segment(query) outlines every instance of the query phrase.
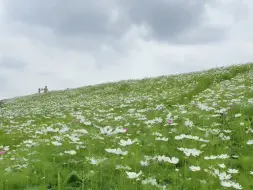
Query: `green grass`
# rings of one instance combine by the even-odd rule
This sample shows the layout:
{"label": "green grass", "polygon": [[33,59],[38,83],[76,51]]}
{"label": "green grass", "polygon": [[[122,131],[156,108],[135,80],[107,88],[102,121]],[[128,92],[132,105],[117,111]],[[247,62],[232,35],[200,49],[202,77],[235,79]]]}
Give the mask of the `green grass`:
{"label": "green grass", "polygon": [[[253,64],[249,63],[197,72],[170,76],[123,81],[60,91],[53,91],[46,94],[38,94],[6,100],[0,114],[0,151],[6,151],[0,158],[0,190],[72,190],[76,189],[85,190],[143,190],[163,189],[176,190],[212,190],[225,189],[226,184],[231,189],[253,189],[253,128]],[[130,179],[127,172],[140,173],[139,177]],[[112,154],[109,149],[118,149],[122,151],[123,155]],[[130,143],[125,146],[123,140],[131,139]],[[168,118],[172,120],[172,125],[167,123]]]}

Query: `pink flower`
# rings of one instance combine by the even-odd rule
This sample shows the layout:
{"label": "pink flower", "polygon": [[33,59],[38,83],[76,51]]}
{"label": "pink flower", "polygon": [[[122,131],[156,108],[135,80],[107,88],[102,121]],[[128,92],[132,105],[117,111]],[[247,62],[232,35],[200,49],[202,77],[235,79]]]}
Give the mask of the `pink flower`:
{"label": "pink flower", "polygon": [[174,122],[170,119],[167,121],[169,125],[170,125]]}
{"label": "pink flower", "polygon": [[5,151],[0,151],[0,155],[2,155],[6,153]]}
{"label": "pink flower", "polygon": [[128,128],[125,128],[126,133],[128,130]]}

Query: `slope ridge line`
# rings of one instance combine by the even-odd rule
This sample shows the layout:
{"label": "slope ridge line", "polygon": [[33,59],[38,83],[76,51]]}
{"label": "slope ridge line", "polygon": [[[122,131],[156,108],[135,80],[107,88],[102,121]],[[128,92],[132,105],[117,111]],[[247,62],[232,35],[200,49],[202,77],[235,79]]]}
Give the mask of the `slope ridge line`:
{"label": "slope ridge line", "polygon": [[176,102],[178,102],[178,104],[187,104],[191,101],[193,97],[201,93],[206,90],[211,86],[216,84],[220,84],[222,82],[226,80],[231,80],[240,74],[243,74],[248,72],[252,70],[253,64],[247,64],[249,65],[245,65],[233,66],[225,70],[229,72],[228,73],[220,74],[214,74],[214,76],[209,78],[208,76],[204,75],[199,78],[203,78],[197,80],[200,81],[196,86],[196,87],[189,92],[184,93],[180,96],[178,98]]}

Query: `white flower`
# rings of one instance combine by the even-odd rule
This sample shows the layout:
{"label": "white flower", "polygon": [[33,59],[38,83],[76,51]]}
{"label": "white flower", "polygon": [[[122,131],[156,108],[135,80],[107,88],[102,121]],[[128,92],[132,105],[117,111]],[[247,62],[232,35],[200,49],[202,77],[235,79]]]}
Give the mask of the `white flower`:
{"label": "white flower", "polygon": [[162,134],[157,132],[153,132],[152,136],[153,135],[158,136],[158,137],[162,137]]}
{"label": "white flower", "polygon": [[248,102],[253,104],[253,98],[249,99],[248,98]]}
{"label": "white flower", "polygon": [[80,133],[84,134],[88,134],[88,131],[84,129],[79,129],[77,130],[74,131]]}
{"label": "white flower", "polygon": [[212,109],[212,108],[209,107],[204,104],[203,104],[199,102],[198,101],[197,105],[201,110],[208,111]]}
{"label": "white flower", "polygon": [[224,130],[225,133],[231,133],[233,131],[229,130]]}
{"label": "white flower", "polygon": [[61,146],[63,144],[57,141],[53,141],[52,144],[56,146]]}
{"label": "white flower", "polygon": [[116,117],[114,119],[115,121],[119,121],[123,119],[123,117],[121,116]]}
{"label": "white flower", "polygon": [[168,162],[172,164],[177,164],[179,161],[179,159],[175,157],[170,158],[163,155],[164,156],[156,156],[152,159],[158,160],[156,161],[160,162],[164,161],[162,162]]}
{"label": "white flower", "polygon": [[236,183],[230,180],[223,180],[225,181],[221,181],[221,185],[225,187],[232,187],[236,189],[240,189],[239,190],[243,189],[241,185],[238,183]]}
{"label": "white flower", "polygon": [[221,185],[224,187],[232,187],[232,185],[231,181],[221,181]]}
{"label": "white flower", "polygon": [[222,168],[226,168],[225,164],[219,164],[219,167]]}
{"label": "white flower", "polygon": [[222,155],[215,156],[211,155],[210,157],[206,156],[204,158],[205,160],[209,160],[222,159],[226,159],[230,157],[226,154],[222,154]]}
{"label": "white flower", "polygon": [[218,158],[222,159],[226,159],[230,157],[226,154],[220,154],[222,155],[218,155]]}
{"label": "white flower", "polygon": [[9,151],[9,146],[6,146],[2,149],[5,151]]}
{"label": "white flower", "polygon": [[187,119],[184,124],[185,124],[186,127],[192,127],[193,126],[193,122],[188,119]]}
{"label": "white flower", "polygon": [[78,138],[76,134],[70,134],[72,135],[67,135],[70,140],[74,143],[78,143],[76,142],[80,141],[79,136]]}
{"label": "white flower", "polygon": [[75,155],[76,153],[76,151],[75,150],[72,150],[68,151],[63,152],[66,154]]}
{"label": "white flower", "polygon": [[207,184],[207,181],[205,180],[200,180],[200,183],[205,184]]}
{"label": "white flower", "polygon": [[248,140],[247,144],[249,145],[253,145],[253,140]]}
{"label": "white flower", "polygon": [[100,159],[96,159],[92,157],[93,158],[87,158],[90,162],[92,165],[97,165],[101,163],[107,159],[107,158]]}
{"label": "white flower", "polygon": [[170,163],[175,164],[177,164],[179,161],[179,159],[175,157],[172,157],[170,161]]}
{"label": "white flower", "polygon": [[197,136],[194,136],[182,134],[178,136],[175,136],[176,141],[177,140],[181,140],[185,138],[188,139],[196,140],[202,142],[209,142],[209,140],[205,140]]}
{"label": "white flower", "polygon": [[136,142],[134,141],[133,141],[130,139],[126,140],[120,140],[120,143],[118,143],[122,146],[126,146],[131,145]]}
{"label": "white flower", "polygon": [[241,114],[239,113],[237,114],[235,114],[235,116],[236,118],[241,117]]}
{"label": "white flower", "polygon": [[122,151],[122,150],[118,148],[119,149],[105,149],[105,151],[107,151],[109,153],[120,155],[127,155],[128,153],[128,151]]}
{"label": "white flower", "polygon": [[219,178],[221,181],[226,180],[232,179],[230,178],[232,177],[229,173],[228,175],[224,172],[218,174],[219,176]]}
{"label": "white flower", "polygon": [[215,111],[215,112],[219,114],[223,114],[226,113],[227,109],[223,108],[222,109]]}
{"label": "white flower", "polygon": [[141,161],[140,164],[142,166],[149,166],[149,162],[147,161]]}
{"label": "white flower", "polygon": [[192,149],[182,148],[178,148],[178,150],[183,151],[186,156],[190,156],[191,155],[195,157],[200,155],[200,154],[203,152],[196,149]]}
{"label": "white flower", "polygon": [[124,133],[127,131],[125,129],[119,128],[114,129],[109,126],[107,126],[103,128],[100,128],[100,133],[104,134],[105,135],[112,135],[120,133]]}
{"label": "white flower", "polygon": [[191,171],[200,171],[202,169],[198,166],[191,166],[189,167]]}
{"label": "white flower", "polygon": [[161,141],[168,141],[168,138],[162,137],[158,137],[154,140]]}
{"label": "white flower", "polygon": [[144,184],[150,184],[154,186],[157,186],[158,184],[155,178],[149,178],[144,180],[143,179],[142,184],[146,185]]}
{"label": "white flower", "polygon": [[155,123],[162,123],[163,121],[164,120],[160,117],[158,117],[154,119]]}
{"label": "white flower", "polygon": [[235,169],[230,169],[229,168],[228,173],[232,174],[236,174],[240,172],[239,171]]}
{"label": "white flower", "polygon": [[250,171],[250,174],[253,175],[253,171]]}
{"label": "white flower", "polygon": [[226,140],[226,141],[230,140],[230,136],[226,136],[222,133],[220,133],[219,136],[222,140]]}
{"label": "white flower", "polygon": [[241,185],[239,183],[235,183],[233,182],[232,184],[233,188],[241,190],[242,189],[243,189]]}
{"label": "white flower", "polygon": [[32,140],[25,140],[23,141],[26,147],[30,147],[35,146],[38,144]]}
{"label": "white flower", "polygon": [[141,174],[142,176],[142,171],[138,172],[140,173],[130,172],[126,172],[126,174],[127,174],[129,179],[138,179]]}
{"label": "white flower", "polygon": [[164,105],[162,103],[161,105],[157,105],[156,110],[160,110],[164,109]]}

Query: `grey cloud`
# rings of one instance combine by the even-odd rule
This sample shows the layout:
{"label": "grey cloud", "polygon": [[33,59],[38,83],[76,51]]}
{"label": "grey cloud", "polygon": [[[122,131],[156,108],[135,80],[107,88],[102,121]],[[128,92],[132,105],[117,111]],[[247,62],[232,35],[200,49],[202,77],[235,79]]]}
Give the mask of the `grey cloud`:
{"label": "grey cloud", "polygon": [[[85,0],[77,0],[73,1],[63,0],[47,0],[43,1],[25,0],[21,1],[17,0],[6,0],[7,18],[9,21],[13,19],[18,20],[29,25],[46,27],[51,29],[57,36],[55,42],[59,44],[68,47],[86,48],[94,51],[98,48],[100,44],[114,44],[117,50],[120,46],[117,42],[134,24],[139,25],[143,24],[150,30],[150,34],[149,38],[170,43],[203,43],[209,41],[219,41],[224,35],[224,30],[217,28],[206,28],[204,33],[197,32],[203,22],[203,15],[206,3],[214,3],[214,0],[198,0],[194,1],[176,0],[122,0],[118,1],[114,0],[103,1],[95,0],[91,1]],[[117,10],[119,14],[119,18],[118,22],[109,22],[113,10]],[[197,30],[191,37],[186,33],[192,30]]]}
{"label": "grey cloud", "polygon": [[[205,12],[205,5],[213,1],[211,0],[187,1],[183,0],[146,0],[145,2],[141,0],[130,0],[125,2],[125,8],[126,6],[129,17],[133,23],[138,24],[143,24],[150,28],[152,38],[161,41],[165,41],[171,43],[200,43],[210,40],[221,40],[219,34],[223,35],[223,31],[218,28],[206,28],[205,32],[209,33],[209,36],[204,33],[199,33],[196,36],[196,32],[192,33],[193,35],[189,36],[187,33],[194,30],[198,31],[198,30],[205,21],[203,16]],[[216,34],[213,36],[211,36],[212,33]]]}
{"label": "grey cloud", "polygon": [[[61,49],[70,49],[80,51],[84,51],[92,53],[97,51],[100,47],[101,44],[111,44],[115,50],[120,51],[124,50],[119,41],[131,25],[126,17],[120,14],[120,7],[116,4],[114,0],[107,0],[106,2],[98,0],[77,0],[73,1],[65,0],[48,0],[42,1],[26,0],[22,1],[16,0],[5,0],[5,16],[6,22],[10,25],[15,21],[19,21],[19,28],[22,28],[22,34],[27,35],[43,42],[48,43]],[[119,15],[118,21],[110,21],[113,11],[118,11]],[[44,27],[48,31],[52,31],[42,35],[41,33]],[[36,29],[37,26],[40,29]]]}
{"label": "grey cloud", "polygon": [[23,70],[27,65],[28,64],[23,61],[17,58],[8,56],[2,56],[4,57],[0,58],[0,70],[1,68],[4,69],[19,70]]}
{"label": "grey cloud", "polygon": [[193,29],[183,33],[174,38],[173,41],[177,43],[178,44],[200,44],[211,43],[220,42],[226,40],[226,36],[227,32],[225,29],[221,28],[210,27],[207,27],[203,28]]}
{"label": "grey cloud", "polygon": [[63,0],[50,0],[40,1],[26,0],[22,1],[16,0],[8,0],[5,4],[7,9],[6,12],[9,19],[19,20],[28,24],[42,26],[50,28],[57,34],[65,36],[84,36],[88,38],[97,37],[102,37],[108,35],[112,35],[116,36],[121,35],[124,31],[124,22],[111,24],[108,22],[110,17],[111,11],[116,8],[113,0],[104,2],[96,0],[91,1],[77,0],[73,1]]}

